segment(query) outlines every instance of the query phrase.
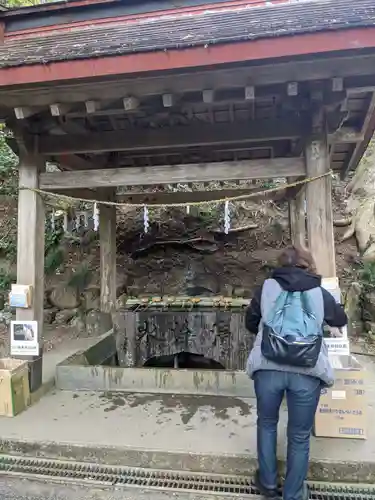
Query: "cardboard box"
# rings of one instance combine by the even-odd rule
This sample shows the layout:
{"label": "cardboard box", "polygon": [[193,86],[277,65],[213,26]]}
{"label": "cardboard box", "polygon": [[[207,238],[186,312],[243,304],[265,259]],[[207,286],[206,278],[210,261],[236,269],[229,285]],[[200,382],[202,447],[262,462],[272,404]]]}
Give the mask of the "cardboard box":
{"label": "cardboard box", "polygon": [[28,362],[22,360],[7,358],[0,359],[0,416],[14,416],[26,409],[30,402],[29,377]]}
{"label": "cardboard box", "polygon": [[314,428],[314,432],[317,437],[331,437],[353,439],[367,439],[367,410],[368,406],[366,390],[366,373],[362,366],[353,356],[341,355],[331,356],[331,360],[335,369],[335,385],[331,388],[323,389],[317,411],[315,417]]}

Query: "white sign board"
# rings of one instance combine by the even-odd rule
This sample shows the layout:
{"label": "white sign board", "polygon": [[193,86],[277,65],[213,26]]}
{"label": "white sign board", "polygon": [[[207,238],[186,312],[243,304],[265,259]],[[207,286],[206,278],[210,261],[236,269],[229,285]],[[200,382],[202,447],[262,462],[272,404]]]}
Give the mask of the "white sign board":
{"label": "white sign board", "polygon": [[31,307],[32,286],[26,285],[12,284],[11,291],[9,295],[9,304],[11,307],[22,308],[27,308]]}
{"label": "white sign board", "polygon": [[350,350],[349,341],[346,339],[334,338],[324,338],[325,342],[327,346],[329,355],[348,355],[350,354]]}
{"label": "white sign board", "polygon": [[321,286],[331,293],[337,302],[340,303],[341,301],[341,291],[339,285],[338,279],[336,278],[323,278],[321,284]]}
{"label": "white sign board", "polygon": [[38,326],[38,323],[35,321],[11,321],[10,336],[11,356],[39,356]]}
{"label": "white sign board", "polygon": [[[336,337],[325,338],[325,342],[328,348],[329,354],[346,355],[350,354],[349,342],[348,337],[347,327],[346,326],[340,329],[341,335]],[[336,302],[341,303],[341,292],[337,278],[322,278],[322,287],[326,289],[334,298]]]}

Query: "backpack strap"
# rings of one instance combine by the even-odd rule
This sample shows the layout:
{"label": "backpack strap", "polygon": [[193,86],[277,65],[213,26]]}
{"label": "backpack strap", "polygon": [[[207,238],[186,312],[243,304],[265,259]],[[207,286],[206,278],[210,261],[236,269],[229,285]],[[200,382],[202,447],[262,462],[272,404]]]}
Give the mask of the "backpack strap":
{"label": "backpack strap", "polygon": [[316,316],[314,308],[312,307],[310,294],[307,292],[302,292],[301,295],[301,303],[304,310],[309,316],[313,316],[314,317]]}
{"label": "backpack strap", "polygon": [[[265,280],[262,288],[261,303],[261,310],[262,318],[268,318],[271,310],[274,309],[275,303],[283,289],[275,279],[270,278]],[[321,288],[318,287],[302,293],[301,296],[304,296],[304,300],[306,300],[306,309],[310,314],[314,316],[319,324],[323,324],[324,318],[324,307],[323,296]]]}
{"label": "backpack strap", "polygon": [[273,310],[276,302],[280,294],[283,290],[276,280],[271,278],[265,280],[263,284],[262,290],[261,301],[261,312],[262,318],[268,318],[271,310]]}
{"label": "backpack strap", "polygon": [[275,301],[268,311],[268,315],[265,318],[266,322],[272,321],[276,316],[282,314],[285,308],[288,304],[289,292],[285,291],[281,289]]}

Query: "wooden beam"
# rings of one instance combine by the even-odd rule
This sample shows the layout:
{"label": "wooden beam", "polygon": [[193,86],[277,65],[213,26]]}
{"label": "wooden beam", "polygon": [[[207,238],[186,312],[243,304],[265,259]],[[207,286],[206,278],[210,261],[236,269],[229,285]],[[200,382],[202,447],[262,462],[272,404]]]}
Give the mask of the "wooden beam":
{"label": "wooden beam", "polygon": [[357,164],[364,153],[370,140],[373,135],[375,127],[375,93],[372,93],[369,102],[368,111],[365,118],[362,128],[361,132],[364,136],[363,142],[358,142],[349,161],[341,173],[341,177],[344,178],[350,171],[354,169]]}
{"label": "wooden beam", "polygon": [[203,182],[218,181],[256,179],[296,176],[305,175],[305,166],[302,158],[275,158],[275,159],[232,162],[222,162],[203,164],[193,164],[169,166],[133,167],[118,169],[107,169],[83,171],[57,172],[41,174],[40,181],[41,189],[52,190],[128,186],[153,185],[175,183]]}
{"label": "wooden beam", "polygon": [[69,135],[56,137],[52,136],[41,136],[39,142],[39,152],[44,155],[51,155],[75,153],[126,151],[194,146],[199,145],[203,146],[230,143],[249,143],[255,141],[276,139],[281,140],[299,137],[308,131],[308,126],[306,121],[300,118],[295,120],[259,120],[236,125],[232,124],[218,124],[214,125],[207,123],[191,126],[181,126],[170,128],[119,131],[89,134]]}
{"label": "wooden beam", "polygon": [[[44,231],[45,221],[44,204],[40,195],[34,191],[26,189],[21,189],[18,196],[18,230],[17,253],[17,283],[23,285],[31,285],[33,289],[33,295],[31,307],[27,309],[16,309],[16,317],[17,321],[37,321],[40,346],[42,353],[43,336],[44,277]],[[39,173],[44,165],[40,158],[26,152],[20,147],[21,153],[19,167],[19,188],[38,188]],[[28,356],[30,373],[36,382],[33,389],[36,390],[42,382],[40,363],[34,363],[36,358]]]}
{"label": "wooden beam", "polygon": [[162,204],[187,203],[191,202],[195,203],[218,200],[218,199],[231,198],[251,194],[252,200],[269,199],[280,201],[284,200],[289,197],[288,190],[283,189],[277,192],[266,194],[263,193],[266,188],[235,188],[231,189],[198,191],[160,192],[149,193],[141,192],[118,194],[117,201],[121,203],[129,203],[151,205]]}
{"label": "wooden beam", "polygon": [[353,128],[347,127],[343,127],[335,132],[329,136],[329,143],[358,143],[364,141],[364,134],[360,130],[360,132]]}
{"label": "wooden beam", "polygon": [[[177,203],[197,203],[252,194],[251,195],[252,201],[259,200],[272,200],[277,202],[286,201],[293,201],[304,188],[304,185],[288,189],[282,188],[278,191],[265,193],[265,188],[261,187],[254,188],[250,187],[208,190],[204,191],[168,191],[146,192],[148,191],[122,193],[117,195],[116,199],[117,203],[144,205],[174,204]],[[98,191],[94,189],[65,189],[63,190],[48,190],[52,193],[61,194],[75,198],[90,200],[98,200]]]}
{"label": "wooden beam", "polygon": [[[290,236],[293,245],[306,246],[306,218],[305,214],[306,196],[304,187],[299,189],[295,197],[289,200],[289,214]],[[288,183],[291,183],[299,179],[295,178],[288,178]]]}
{"label": "wooden beam", "polygon": [[89,133],[89,130],[86,129],[84,125],[74,122],[70,120],[64,121],[60,120],[59,125],[55,126],[50,129],[50,135],[57,136],[61,137],[61,135],[75,134],[79,135],[81,134],[85,135]]}
{"label": "wooden beam", "polygon": [[32,285],[34,298],[32,307],[28,309],[17,309],[17,320],[36,320],[39,324],[39,335],[42,335],[43,323],[43,298],[44,294],[43,290],[44,262],[44,206],[43,201],[39,194],[27,189],[21,188],[39,188],[39,175],[42,165],[40,159],[31,154],[21,153],[19,167],[19,185],[20,189],[18,203],[18,231],[17,254],[17,284]]}
{"label": "wooden beam", "polygon": [[[116,207],[112,206],[100,205],[99,212],[100,251],[100,278],[101,282],[100,305],[101,311],[107,313],[111,313],[114,309],[116,305]],[[107,193],[103,196],[98,195],[102,199],[111,200],[115,200],[115,189],[111,193]]]}
{"label": "wooden beam", "polygon": [[94,163],[90,163],[90,162],[76,155],[62,155],[55,158],[55,161],[59,163],[60,167],[64,168],[68,170],[88,170],[93,169],[98,167],[98,165]]}
{"label": "wooden beam", "polygon": [[[75,198],[83,199],[88,200],[98,200],[98,197],[97,190],[92,189],[69,189],[65,190],[57,190],[56,193]],[[49,190],[49,192],[53,193],[56,191],[52,190]]]}
{"label": "wooden beam", "polygon": [[[122,193],[117,195],[116,201],[120,203],[124,203],[144,205],[172,204],[176,203],[203,202],[252,194],[252,200],[269,199],[276,201],[287,201],[292,200],[297,196],[299,192],[296,188],[286,189],[281,189],[276,192],[264,193],[265,188],[238,187],[230,189],[220,189],[201,191],[177,191],[139,192]],[[95,200],[99,198],[96,190],[84,189],[68,189],[66,190],[48,190],[52,193],[55,192],[60,194],[88,200]]]}
{"label": "wooden beam", "polygon": [[[330,175],[327,176],[307,184],[306,189],[307,221],[308,243],[317,267],[318,273],[325,277],[336,277],[335,248],[333,226],[332,201],[332,180]],[[317,176],[328,172],[329,168],[329,163],[327,145],[325,137],[321,136],[319,138],[310,140],[307,145],[306,150],[306,159],[307,175],[310,177]]]}
{"label": "wooden beam", "polygon": [[355,96],[362,94],[374,93],[375,91],[375,85],[365,85],[367,86],[358,87],[358,86],[346,89],[346,94],[347,92],[348,97]]}
{"label": "wooden beam", "polygon": [[[123,99],[125,87],[130,94],[146,96],[163,94],[165,90],[165,79],[158,76],[145,76],[141,78],[126,77],[119,77],[111,81],[105,79],[78,83],[77,82],[47,83],[42,86],[29,87],[22,93],[18,87],[0,89],[0,101],[8,107],[25,106],[32,102],[34,106],[45,106],[58,101],[78,103],[91,99],[96,100],[105,99],[112,100]],[[333,75],[341,77],[369,75],[369,69],[375,66],[375,54],[371,53],[355,57],[355,64],[353,60],[353,55],[346,55],[338,57],[335,53],[332,57],[301,60],[295,59],[269,64],[259,64],[251,67],[251,85],[257,86],[279,84],[284,84],[289,81],[300,81],[329,80],[326,75]],[[242,88],[249,84],[249,66],[245,64],[234,71],[230,69],[220,69],[213,72],[212,68],[206,69],[199,69],[193,72],[181,72],[168,78],[168,88],[171,93],[199,92],[204,88],[210,88],[215,82],[215,89]]]}

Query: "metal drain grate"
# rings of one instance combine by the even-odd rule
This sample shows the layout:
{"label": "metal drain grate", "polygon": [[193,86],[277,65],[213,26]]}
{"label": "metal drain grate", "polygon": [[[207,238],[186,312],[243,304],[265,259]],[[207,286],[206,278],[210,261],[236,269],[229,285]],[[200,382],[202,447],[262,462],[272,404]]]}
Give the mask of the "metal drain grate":
{"label": "metal drain grate", "polygon": [[[7,456],[3,455],[0,459],[0,474],[15,475],[24,477],[87,482],[110,486],[127,486],[179,491],[187,491],[216,494],[258,496],[259,492],[251,483],[250,479],[244,476],[197,473],[191,473],[127,467],[106,466],[66,461]],[[317,482],[310,482],[311,499],[316,500],[375,500],[375,485],[346,484]]]}

